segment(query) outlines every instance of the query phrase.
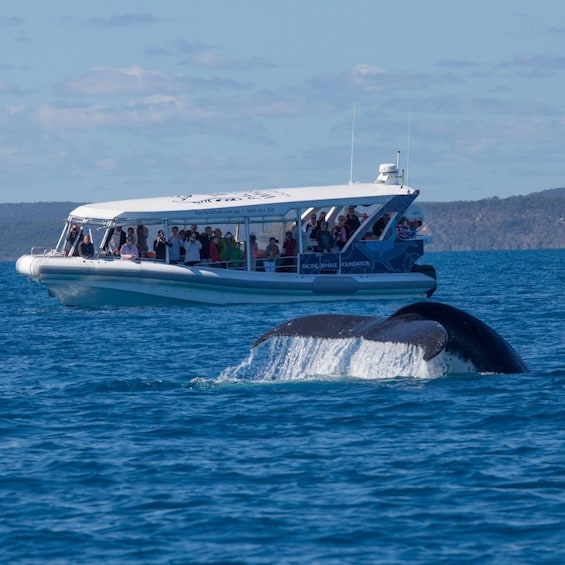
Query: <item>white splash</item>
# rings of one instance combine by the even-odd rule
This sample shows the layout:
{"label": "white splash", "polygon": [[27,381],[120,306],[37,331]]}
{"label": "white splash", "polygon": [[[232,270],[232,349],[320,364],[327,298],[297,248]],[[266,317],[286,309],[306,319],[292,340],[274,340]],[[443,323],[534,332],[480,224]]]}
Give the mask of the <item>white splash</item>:
{"label": "white splash", "polygon": [[403,343],[380,343],[359,338],[343,339],[328,339],[278,336],[269,339],[251,350],[249,357],[237,366],[225,369],[219,380],[224,381],[252,380],[257,381],[295,381],[322,380],[348,378],[371,379],[388,379],[400,376],[427,379],[440,377],[452,372],[452,359],[441,353],[429,362],[423,359],[423,350],[417,346]]}

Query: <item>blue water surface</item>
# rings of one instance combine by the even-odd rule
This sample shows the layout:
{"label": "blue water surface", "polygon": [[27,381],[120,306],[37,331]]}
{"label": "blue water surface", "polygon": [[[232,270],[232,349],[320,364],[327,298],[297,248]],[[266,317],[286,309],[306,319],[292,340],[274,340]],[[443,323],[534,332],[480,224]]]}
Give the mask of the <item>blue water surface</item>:
{"label": "blue water surface", "polygon": [[274,325],[300,315],[325,312],[389,315],[406,301],[255,306],[105,309],[65,309],[39,286],[16,274],[13,263],[0,263],[1,336],[0,421],[0,563],[565,563],[565,326],[565,250],[431,253],[425,257],[438,268],[439,287],[433,299],[468,311],[501,333],[533,369],[521,375],[469,374],[426,379],[415,376],[355,379],[347,375],[299,379],[268,378],[252,362],[240,379],[229,370],[249,360],[251,342]]}

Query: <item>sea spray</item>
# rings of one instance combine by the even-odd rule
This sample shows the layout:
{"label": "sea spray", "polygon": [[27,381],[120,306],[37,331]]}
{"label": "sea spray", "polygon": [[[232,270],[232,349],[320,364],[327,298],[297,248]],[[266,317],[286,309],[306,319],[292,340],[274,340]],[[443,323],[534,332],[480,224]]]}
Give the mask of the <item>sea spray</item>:
{"label": "sea spray", "polygon": [[361,338],[333,339],[287,336],[276,336],[251,349],[249,356],[237,366],[225,368],[218,381],[229,381],[252,380],[262,382],[274,382],[337,379],[349,378],[370,379],[385,379],[403,376],[418,378],[434,378],[445,375],[447,371],[447,364],[441,355],[429,362],[424,361],[422,349],[414,345],[401,343],[380,343]]}

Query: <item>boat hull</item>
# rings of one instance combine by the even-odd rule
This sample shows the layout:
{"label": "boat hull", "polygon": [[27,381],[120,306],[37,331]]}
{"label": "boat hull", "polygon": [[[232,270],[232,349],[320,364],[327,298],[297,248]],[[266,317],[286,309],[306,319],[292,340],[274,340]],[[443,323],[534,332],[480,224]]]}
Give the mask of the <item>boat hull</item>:
{"label": "boat hull", "polygon": [[328,274],[306,275],[294,273],[273,273],[240,271],[200,266],[169,265],[155,261],[124,261],[111,258],[95,259],[44,255],[38,256],[26,255],[19,258],[15,266],[18,272],[44,285],[50,294],[60,300],[64,305],[84,307],[167,305],[178,304],[243,304],[286,303],[309,301],[358,300],[375,300],[430,296],[436,288],[436,280],[427,272],[360,274]]}

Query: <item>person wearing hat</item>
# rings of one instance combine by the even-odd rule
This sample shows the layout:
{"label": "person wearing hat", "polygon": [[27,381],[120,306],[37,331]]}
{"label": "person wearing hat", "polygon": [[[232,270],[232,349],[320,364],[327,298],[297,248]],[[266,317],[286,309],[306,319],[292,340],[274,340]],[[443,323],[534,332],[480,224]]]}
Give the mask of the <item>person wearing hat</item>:
{"label": "person wearing hat", "polygon": [[268,245],[265,250],[265,254],[263,262],[265,272],[276,272],[276,262],[280,255],[280,250],[278,245],[278,240],[274,237],[270,237]]}
{"label": "person wearing hat", "polygon": [[139,258],[139,252],[137,247],[133,240],[133,236],[128,235],[126,239],[126,243],[121,246],[120,251],[120,256],[122,260],[135,260]]}
{"label": "person wearing hat", "polygon": [[281,255],[283,257],[282,262],[283,266],[281,270],[287,272],[295,272],[296,270],[297,241],[293,236],[292,231],[288,230],[285,235],[285,240],[282,245],[283,249]]}

